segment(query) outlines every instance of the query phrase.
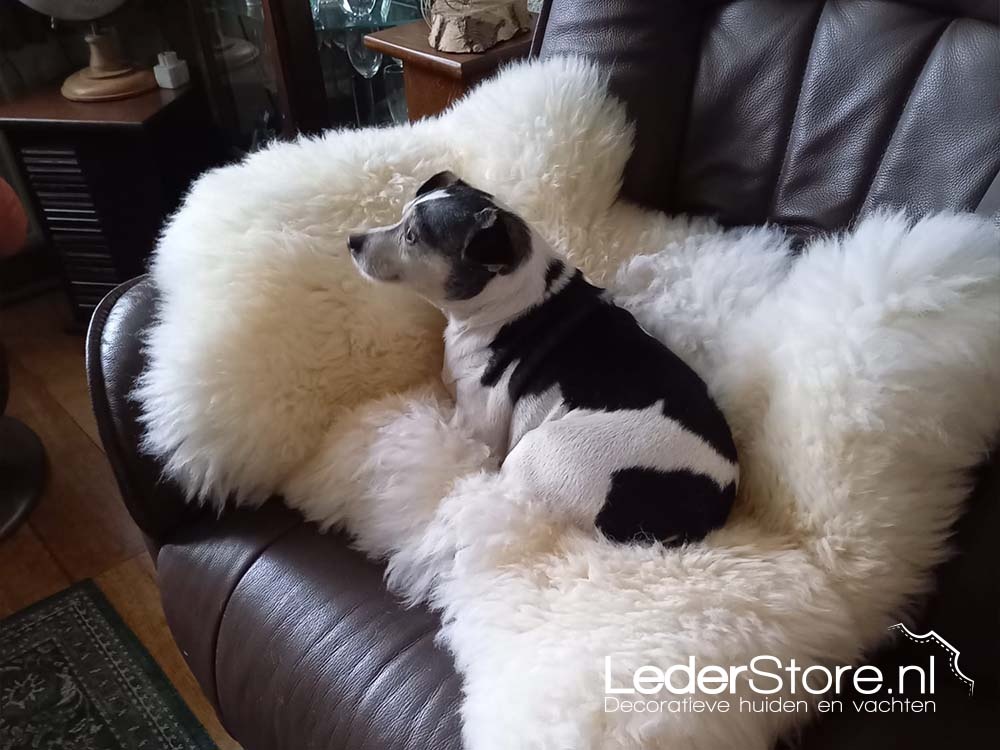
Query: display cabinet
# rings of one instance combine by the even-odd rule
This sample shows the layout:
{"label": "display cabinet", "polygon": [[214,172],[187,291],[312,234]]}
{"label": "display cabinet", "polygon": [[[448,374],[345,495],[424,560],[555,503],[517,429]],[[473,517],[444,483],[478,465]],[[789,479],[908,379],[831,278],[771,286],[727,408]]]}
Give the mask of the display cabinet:
{"label": "display cabinet", "polygon": [[193,2],[189,5],[198,40],[197,61],[204,75],[216,117],[236,150],[250,150],[272,137],[318,132],[326,128],[385,124],[407,120],[401,63],[365,46],[364,37],[371,32],[420,19],[419,0],[221,0],[208,3]]}

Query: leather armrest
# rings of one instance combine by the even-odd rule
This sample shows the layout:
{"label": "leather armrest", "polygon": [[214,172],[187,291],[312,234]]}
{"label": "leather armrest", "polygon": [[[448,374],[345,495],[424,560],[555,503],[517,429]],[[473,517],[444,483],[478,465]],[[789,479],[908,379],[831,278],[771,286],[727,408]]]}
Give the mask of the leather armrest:
{"label": "leather armrest", "polygon": [[124,501],[135,522],[157,546],[170,534],[203,515],[204,510],[185,502],[183,493],[177,485],[163,477],[161,465],[153,458],[140,452],[139,445],[142,429],[137,420],[138,405],[129,398],[136,379],[144,367],[143,334],[153,318],[156,302],[156,290],[149,276],[140,276],[118,286],[105,297],[95,310],[88,329],[86,347],[86,365],[91,399],[102,443],[117,480]]}
{"label": "leather armrest", "polygon": [[220,520],[209,519],[184,529],[161,546],[158,575],[167,621],[180,648],[228,732],[247,750],[460,750],[461,683],[449,653],[434,640],[441,624],[437,615],[422,607],[405,608],[384,588],[384,566],[367,560],[338,532],[323,533],[275,500],[257,509],[233,509]]}

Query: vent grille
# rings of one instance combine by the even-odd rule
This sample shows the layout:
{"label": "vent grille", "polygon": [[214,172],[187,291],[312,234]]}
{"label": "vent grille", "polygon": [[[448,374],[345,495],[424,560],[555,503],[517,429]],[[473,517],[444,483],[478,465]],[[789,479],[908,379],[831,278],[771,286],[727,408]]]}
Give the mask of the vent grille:
{"label": "vent grille", "polygon": [[28,181],[37,199],[38,207],[68,279],[78,319],[87,319],[101,299],[119,281],[107,236],[76,151],[69,147],[23,147],[21,151],[21,158]]}

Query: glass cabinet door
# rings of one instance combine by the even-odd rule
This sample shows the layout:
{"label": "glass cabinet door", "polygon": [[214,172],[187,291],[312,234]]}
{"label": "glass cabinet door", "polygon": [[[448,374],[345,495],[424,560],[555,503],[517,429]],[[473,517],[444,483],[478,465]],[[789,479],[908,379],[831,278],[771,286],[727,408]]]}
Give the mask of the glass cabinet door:
{"label": "glass cabinet door", "polygon": [[201,39],[201,55],[215,116],[232,150],[238,153],[253,150],[282,133],[282,121],[275,77],[275,64],[266,33],[263,0],[213,0],[209,2],[190,2],[194,22]]}
{"label": "glass cabinet door", "polygon": [[401,63],[364,47],[363,37],[372,31],[421,19],[420,0],[187,0],[188,29],[194,31],[196,51],[191,56],[202,73],[214,116],[234,156],[253,150],[274,137],[291,137],[300,132],[314,133],[326,128],[392,124],[407,121]]}
{"label": "glass cabinet door", "polygon": [[337,126],[388,124],[407,121],[401,62],[364,47],[363,38],[367,33],[421,18],[420,0],[310,0],[331,124]]}

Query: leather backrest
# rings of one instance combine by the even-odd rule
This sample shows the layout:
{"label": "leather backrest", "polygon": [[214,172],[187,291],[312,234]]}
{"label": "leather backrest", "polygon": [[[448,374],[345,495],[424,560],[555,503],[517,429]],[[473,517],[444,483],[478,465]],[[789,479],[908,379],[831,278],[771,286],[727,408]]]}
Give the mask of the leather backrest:
{"label": "leather backrest", "polygon": [[637,201],[668,211],[716,215],[725,225],[778,222],[803,235],[842,228],[859,215],[881,206],[905,206],[915,213],[946,209],[975,209],[1000,167],[1000,2],[992,0],[550,0],[543,9],[533,48],[539,55],[578,54],[600,61],[610,71],[612,90],[624,100],[637,127],[635,151],[626,173],[624,193]]}

